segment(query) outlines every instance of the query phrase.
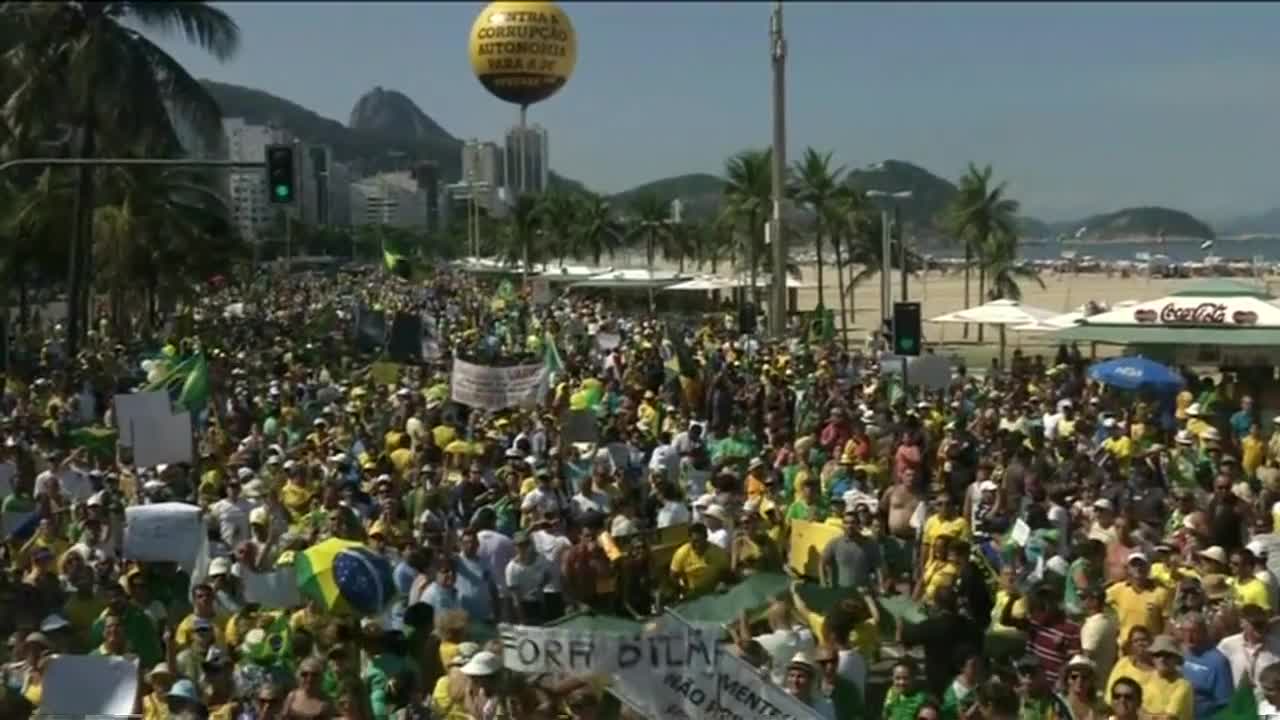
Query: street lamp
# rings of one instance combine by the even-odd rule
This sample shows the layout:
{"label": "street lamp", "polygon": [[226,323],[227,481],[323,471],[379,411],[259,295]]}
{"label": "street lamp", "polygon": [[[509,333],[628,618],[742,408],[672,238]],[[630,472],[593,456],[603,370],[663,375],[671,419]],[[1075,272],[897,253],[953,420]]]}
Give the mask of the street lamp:
{"label": "street lamp", "polygon": [[[869,190],[865,193],[868,198],[880,201],[882,233],[881,302],[882,320],[887,321],[891,316],[891,287],[890,280],[892,251],[891,246],[891,224],[893,220],[891,212],[896,215],[898,211],[898,201],[910,200],[913,195],[911,190],[893,192]],[[903,274],[903,301],[907,300],[906,281],[906,264],[905,241],[900,246],[900,270]]]}
{"label": "street lamp", "polygon": [[788,252],[783,225],[782,207],[785,194],[786,143],[785,120],[785,76],[786,42],[783,32],[782,0],[776,0],[770,22],[770,52],[772,71],[772,163],[771,171],[772,199],[771,233],[773,261],[771,305],[769,318],[773,337],[780,340],[785,334],[787,325],[787,306],[786,267]]}

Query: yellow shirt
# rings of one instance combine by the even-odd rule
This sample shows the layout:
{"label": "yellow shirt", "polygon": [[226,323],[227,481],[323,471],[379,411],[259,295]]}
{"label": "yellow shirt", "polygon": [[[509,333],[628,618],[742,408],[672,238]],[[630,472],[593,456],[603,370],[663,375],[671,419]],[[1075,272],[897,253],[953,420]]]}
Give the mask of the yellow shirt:
{"label": "yellow shirt", "polygon": [[1143,693],[1143,703],[1142,710],[1151,715],[1166,715],[1176,720],[1193,720],[1194,700],[1194,692],[1189,682],[1181,676],[1171,682],[1160,676],[1158,672],[1152,672],[1145,682],[1141,682]]}
{"label": "yellow shirt", "polygon": [[439,652],[440,657],[443,667],[448,668],[453,660],[457,655],[460,647],[460,643],[445,641],[441,641]]}
{"label": "yellow shirt", "polygon": [[1122,463],[1126,462],[1132,457],[1133,451],[1133,442],[1131,438],[1122,435],[1117,437],[1112,437],[1106,440],[1102,444],[1102,448],[1109,454]]}
{"label": "yellow shirt", "polygon": [[677,549],[672,558],[670,570],[690,596],[697,595],[712,590],[731,568],[727,552],[715,545],[709,544],[703,554],[698,554],[690,543],[686,543]]}
{"label": "yellow shirt", "polygon": [[1255,605],[1269,612],[1272,608],[1269,589],[1264,582],[1255,577],[1243,582],[1237,581],[1233,584],[1233,594],[1237,607],[1241,607],[1247,604]]}
{"label": "yellow shirt", "polygon": [[932,515],[926,521],[922,533],[922,550],[926,563],[932,559],[932,552],[937,538],[944,536],[966,541],[969,539],[968,524],[965,518],[958,516],[950,520],[944,520],[938,515]]}
{"label": "yellow shirt", "polygon": [[444,720],[470,720],[470,716],[467,711],[464,702],[455,702],[450,694],[450,684],[448,674],[438,679],[431,697],[432,704],[436,710],[435,716]]}
{"label": "yellow shirt", "polygon": [[950,587],[955,581],[958,575],[958,568],[952,563],[939,560],[932,560],[926,565],[923,575],[923,581],[924,585],[923,598],[926,602],[932,602],[937,591],[945,587]]}
{"label": "yellow shirt", "polygon": [[1247,435],[1241,441],[1241,465],[1247,476],[1252,477],[1265,458],[1266,445],[1262,439]]}
{"label": "yellow shirt", "polygon": [[413,450],[406,448],[400,448],[390,453],[389,458],[390,462],[397,472],[403,475],[413,461],[414,455]]}
{"label": "yellow shirt", "polygon": [[[1010,598],[1008,591],[998,590],[995,597],[991,617],[991,631],[1000,634],[1020,634],[1019,630],[1011,626],[1003,625],[1000,621],[1003,615],[1005,607],[1009,602]],[[1010,616],[1016,619],[1025,619],[1027,615],[1026,599],[1021,597],[1014,603]]]}
{"label": "yellow shirt", "polygon": [[1145,670],[1137,666],[1129,656],[1123,656],[1117,662],[1113,668],[1107,680],[1104,695],[1109,701],[1115,682],[1122,677],[1131,678],[1142,687],[1145,701],[1147,684],[1150,678],[1156,675],[1155,669]]}
{"label": "yellow shirt", "polygon": [[1187,431],[1198,438],[1202,436],[1204,432],[1212,427],[1210,424],[1198,418],[1192,418],[1187,421],[1186,427]]}
{"label": "yellow shirt", "polygon": [[166,698],[162,695],[156,692],[152,692],[143,697],[143,712],[142,716],[143,720],[169,720],[170,717]]}
{"label": "yellow shirt", "polygon": [[1106,592],[1107,602],[1116,612],[1119,632],[1118,637],[1127,638],[1131,629],[1138,625],[1143,625],[1154,635],[1159,634],[1164,629],[1165,613],[1170,603],[1171,595],[1170,590],[1156,583],[1150,590],[1138,591],[1126,582],[1113,585]]}
{"label": "yellow shirt", "polygon": [[[196,616],[194,612],[189,614],[180,622],[175,631],[174,638],[179,650],[184,649],[192,644],[194,629],[194,623]],[[225,630],[227,617],[216,615],[210,621],[213,628],[216,644],[225,646]]]}
{"label": "yellow shirt", "polygon": [[312,492],[308,487],[297,485],[291,482],[287,482],[279,489],[279,496],[281,503],[289,514],[291,522],[298,523],[308,511],[312,498]]}

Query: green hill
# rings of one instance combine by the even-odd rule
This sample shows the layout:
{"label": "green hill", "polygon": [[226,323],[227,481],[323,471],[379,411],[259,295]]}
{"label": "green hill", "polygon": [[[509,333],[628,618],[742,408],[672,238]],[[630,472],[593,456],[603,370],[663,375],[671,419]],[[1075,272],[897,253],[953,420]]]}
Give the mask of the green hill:
{"label": "green hill", "polygon": [[[399,117],[411,117],[413,123],[369,122],[373,128],[354,129],[287,100],[260,90],[202,79],[225,116],[243,118],[251,124],[273,124],[289,130],[304,142],[331,146],[336,161],[351,165],[356,177],[404,167],[417,161],[433,161],[437,163],[446,182],[457,182],[461,175],[461,151],[463,142],[446,131],[402,94],[377,88],[359,99],[353,112],[354,118],[379,117],[379,108],[370,106],[370,98],[377,96],[386,105],[394,101],[397,105],[389,108]],[[582,188],[581,184],[551,173],[552,187]]]}
{"label": "green hill", "polygon": [[871,190],[889,192],[912,191],[912,198],[900,202],[900,206],[904,221],[915,227],[935,232],[941,232],[940,218],[944,209],[958,191],[953,183],[923,168],[907,162],[890,159],[871,166],[850,171],[846,179],[849,184],[864,191]]}
{"label": "green hill", "polygon": [[[1206,223],[1183,211],[1161,207],[1134,207],[1097,215],[1072,223],[1064,223],[1062,230],[1069,237],[1085,242],[1132,238],[1155,237],[1159,236],[1206,239],[1214,239],[1215,233]],[[1081,228],[1085,228],[1079,237],[1075,237]]]}

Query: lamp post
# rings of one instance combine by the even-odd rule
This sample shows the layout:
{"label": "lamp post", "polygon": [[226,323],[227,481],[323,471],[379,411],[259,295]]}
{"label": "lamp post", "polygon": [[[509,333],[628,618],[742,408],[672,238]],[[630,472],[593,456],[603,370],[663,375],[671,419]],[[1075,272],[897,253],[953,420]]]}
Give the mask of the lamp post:
{"label": "lamp post", "polygon": [[[881,299],[882,320],[888,321],[891,316],[891,276],[892,266],[891,225],[898,208],[897,201],[906,200],[912,198],[912,191],[889,192],[878,190],[868,190],[865,195],[871,199],[880,201],[882,232],[881,285]],[[901,249],[900,271],[904,273],[903,286],[903,301],[907,300],[905,249]]]}
{"label": "lamp post", "polygon": [[771,333],[775,339],[781,339],[785,334],[787,326],[786,316],[787,306],[786,265],[788,254],[783,228],[782,207],[785,191],[786,144],[785,121],[785,71],[786,43],[783,32],[782,0],[775,0],[770,26],[770,37],[773,87],[772,92],[773,125],[772,132],[772,228],[771,232],[773,260],[772,286],[770,315]]}

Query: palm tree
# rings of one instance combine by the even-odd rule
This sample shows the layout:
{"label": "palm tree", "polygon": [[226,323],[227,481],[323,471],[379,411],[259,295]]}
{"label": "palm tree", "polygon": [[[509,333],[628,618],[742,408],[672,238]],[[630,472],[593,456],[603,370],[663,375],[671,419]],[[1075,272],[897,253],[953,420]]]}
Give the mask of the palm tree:
{"label": "palm tree", "polygon": [[732,229],[719,222],[694,222],[685,223],[685,230],[688,234],[692,256],[699,271],[708,264],[711,274],[717,274],[720,261],[728,259],[731,255]]}
{"label": "palm tree", "polygon": [[561,268],[565,263],[566,258],[574,252],[574,242],[579,224],[580,210],[578,198],[561,189],[544,194],[540,200],[540,218],[547,234],[548,249],[553,251]]}
{"label": "palm tree", "polygon": [[578,227],[575,239],[575,255],[582,258],[591,257],[593,265],[599,266],[602,258],[606,253],[610,255],[621,245],[623,233],[618,223],[613,217],[609,203],[600,194],[588,193],[581,197],[578,220]]}
{"label": "palm tree", "polygon": [[[849,313],[856,322],[856,304],[853,289],[855,285],[852,269],[853,264],[846,255],[850,255],[849,251],[867,242],[866,238],[871,231],[869,221],[879,217],[872,211],[863,191],[845,184],[838,189],[832,204],[833,221],[830,227],[832,231],[832,243],[835,251],[836,259],[841,330],[842,339],[847,342],[848,318],[846,314],[846,288],[848,291]],[[845,272],[846,265],[850,270],[850,279],[846,287]]]}
{"label": "palm tree", "polygon": [[503,254],[509,263],[521,266],[521,272],[526,275],[533,264],[545,261],[547,250],[543,225],[542,207],[537,196],[530,194],[520,194],[510,208],[501,232],[499,242]]}
{"label": "palm tree", "polygon": [[723,191],[725,200],[720,219],[728,226],[741,231],[746,243],[746,251],[750,289],[753,304],[758,305],[759,288],[757,284],[760,251],[763,247],[764,221],[769,215],[772,191],[771,164],[771,149],[743,151],[732,157],[726,162],[726,173],[727,183]]}
{"label": "palm tree", "polygon": [[[982,248],[991,246],[994,237],[1016,235],[1016,214],[1019,208],[1018,201],[1006,197],[1007,183],[993,184],[993,172],[990,164],[981,169],[971,162],[966,173],[960,180],[958,192],[945,212],[945,221],[956,238],[964,244],[965,259],[964,272],[965,308],[970,306],[970,272],[974,257]],[[979,297],[984,296],[985,271],[979,268]],[[983,332],[979,325],[978,340],[982,342]],[[963,335],[968,336],[967,324]]]}
{"label": "palm tree", "polygon": [[795,200],[809,206],[814,214],[814,239],[816,251],[817,277],[817,287],[820,307],[825,307],[824,278],[824,233],[830,235],[827,229],[839,223],[837,207],[841,189],[838,179],[844,172],[844,168],[831,169],[831,153],[820,153],[808,147],[793,169],[794,183],[792,190]]}
{"label": "palm tree", "polygon": [[980,254],[981,270],[990,283],[989,300],[1003,299],[1022,300],[1022,291],[1018,279],[1034,280],[1042,289],[1046,287],[1044,282],[1033,266],[1019,264],[1017,256],[1018,235],[1002,235],[993,236],[990,243],[982,247]]}
{"label": "palm tree", "polygon": [[0,221],[0,239],[4,240],[0,253],[0,266],[6,283],[18,291],[18,320],[24,332],[29,314],[29,292],[33,278],[50,279],[57,277],[59,267],[66,268],[66,247],[64,240],[71,227],[65,209],[74,188],[67,173],[51,168],[43,171],[32,184],[23,189],[6,177],[0,177],[0,208],[6,208],[6,214]]}
{"label": "palm tree", "polygon": [[[225,12],[203,2],[159,3],[118,0],[105,2],[22,3],[4,6],[3,20],[9,32],[2,33],[10,42],[3,48],[7,73],[21,69],[12,63],[28,63],[21,71],[30,80],[9,96],[6,112],[33,119],[53,111],[75,129],[75,156],[96,158],[101,150],[146,142],[148,153],[174,153],[177,148],[171,113],[180,113],[211,143],[221,139],[221,114],[217,104],[204,86],[139,30],[162,32],[177,30],[189,40],[222,61],[231,58],[239,43],[239,28]],[[68,354],[76,353],[87,311],[88,283],[92,275],[93,210],[96,204],[93,168],[83,167],[77,171],[77,188],[72,205],[73,223],[68,265]],[[53,88],[58,88],[62,96],[56,105],[46,104]]]}
{"label": "palm tree", "polygon": [[639,240],[644,242],[646,266],[652,273],[658,248],[667,242],[671,234],[670,205],[653,193],[645,192],[637,196],[631,204],[628,222],[628,239],[633,242]]}

